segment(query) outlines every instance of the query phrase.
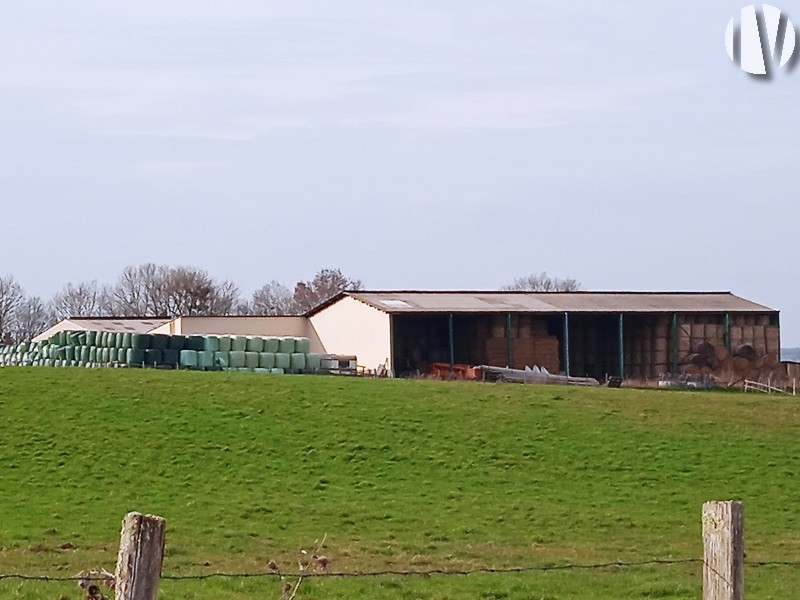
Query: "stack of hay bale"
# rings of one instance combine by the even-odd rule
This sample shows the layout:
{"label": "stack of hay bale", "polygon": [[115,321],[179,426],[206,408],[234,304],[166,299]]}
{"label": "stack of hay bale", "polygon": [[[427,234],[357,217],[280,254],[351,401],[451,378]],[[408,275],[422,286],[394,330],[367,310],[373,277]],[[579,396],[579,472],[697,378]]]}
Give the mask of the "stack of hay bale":
{"label": "stack of hay bale", "polygon": [[274,374],[317,373],[320,367],[321,355],[310,351],[310,339],[303,337],[222,336],[210,335],[169,335],[82,331],[61,331],[44,342],[0,347],[0,366],[110,367],[146,367],[176,369],[244,371]]}

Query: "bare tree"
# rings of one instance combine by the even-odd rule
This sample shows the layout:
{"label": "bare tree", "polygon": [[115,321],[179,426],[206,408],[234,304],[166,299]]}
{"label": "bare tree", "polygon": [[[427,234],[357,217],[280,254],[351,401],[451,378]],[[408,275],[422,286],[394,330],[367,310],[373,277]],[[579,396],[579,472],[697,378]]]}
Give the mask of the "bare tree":
{"label": "bare tree", "polygon": [[6,339],[9,334],[14,312],[23,300],[24,296],[23,290],[12,275],[8,275],[0,277],[0,340]]}
{"label": "bare tree", "polygon": [[11,336],[16,343],[29,340],[45,330],[53,324],[55,320],[51,310],[39,297],[34,296],[23,300],[16,308],[13,314],[13,318],[11,330]]}
{"label": "bare tree", "polygon": [[238,287],[231,281],[216,282],[206,271],[191,267],[177,267],[170,270],[167,284],[168,306],[167,315],[172,316],[228,315],[235,314],[241,301]]}
{"label": "bare tree", "polygon": [[81,282],[76,285],[69,283],[59,292],[55,294],[51,301],[51,308],[55,316],[60,319],[72,317],[105,316],[111,316],[113,305],[110,290],[106,287],[101,287],[95,279],[90,282]]}
{"label": "bare tree", "polygon": [[293,308],[294,304],[292,292],[287,287],[276,281],[272,280],[254,293],[250,305],[251,314],[262,315],[286,315],[293,314]]}
{"label": "bare tree", "polygon": [[158,316],[167,315],[170,306],[169,287],[171,269],[167,266],[159,266],[152,263],[147,263],[139,266],[129,266],[124,269],[112,291],[114,307],[114,313],[123,316]]}
{"label": "bare tree", "polygon": [[539,273],[534,273],[523,277],[519,277],[514,280],[512,284],[503,287],[500,289],[511,291],[530,291],[553,292],[568,292],[580,290],[581,284],[576,280],[572,278],[566,278],[550,277],[546,271]]}
{"label": "bare tree", "polygon": [[293,297],[293,308],[297,314],[301,314],[333,297],[340,292],[346,290],[358,290],[363,288],[362,281],[345,277],[339,269],[322,269],[309,282],[299,281],[295,287]]}

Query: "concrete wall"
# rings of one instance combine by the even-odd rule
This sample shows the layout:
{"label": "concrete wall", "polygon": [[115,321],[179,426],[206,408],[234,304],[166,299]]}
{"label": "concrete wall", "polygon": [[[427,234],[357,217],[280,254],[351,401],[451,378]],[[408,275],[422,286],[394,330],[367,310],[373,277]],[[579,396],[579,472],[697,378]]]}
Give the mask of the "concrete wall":
{"label": "concrete wall", "polygon": [[232,316],[228,317],[180,317],[150,332],[171,335],[239,335],[308,337],[310,340],[311,352],[324,352],[321,343],[305,317],[301,316]]}
{"label": "concrete wall", "polygon": [[324,352],[330,354],[356,355],[358,364],[369,369],[375,369],[382,364],[391,369],[391,331],[389,315],[349,296],[346,296],[310,318],[310,325],[321,343]]}

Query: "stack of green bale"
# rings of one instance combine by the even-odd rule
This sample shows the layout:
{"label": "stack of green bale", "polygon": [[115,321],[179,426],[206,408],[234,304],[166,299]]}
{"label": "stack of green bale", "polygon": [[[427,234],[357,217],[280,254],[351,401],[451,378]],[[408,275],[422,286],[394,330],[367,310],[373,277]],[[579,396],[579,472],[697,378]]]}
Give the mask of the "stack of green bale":
{"label": "stack of green bale", "polygon": [[43,342],[12,345],[0,345],[0,366],[145,367],[208,370],[243,371],[270,374],[299,373],[315,373],[320,370],[321,355],[310,352],[310,341],[304,337],[286,337],[193,335],[187,336],[175,335],[141,334],[124,332],[62,331]]}

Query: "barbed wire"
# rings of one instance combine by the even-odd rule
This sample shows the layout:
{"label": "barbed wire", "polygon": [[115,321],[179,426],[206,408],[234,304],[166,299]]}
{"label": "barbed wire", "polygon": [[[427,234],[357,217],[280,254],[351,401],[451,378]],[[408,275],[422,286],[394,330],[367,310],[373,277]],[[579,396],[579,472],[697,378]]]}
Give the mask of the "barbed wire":
{"label": "barbed wire", "polygon": [[[572,563],[509,567],[480,567],[465,569],[448,569],[444,568],[399,570],[388,569],[368,571],[308,572],[302,574],[303,578],[363,578],[398,577],[465,576],[476,574],[505,574],[579,570],[598,570],[614,568],[628,568],[646,566],[663,566],[687,564],[703,564],[703,558],[659,559],[655,558],[636,561],[616,561],[592,563]],[[168,574],[160,576],[162,580],[182,581],[191,580],[254,578],[271,578],[298,577],[300,573],[275,571],[250,573],[218,572],[199,574]],[[0,581],[11,579],[26,581],[55,582],[65,582],[85,580],[102,581],[102,577],[34,575],[16,573],[0,574]],[[755,567],[800,567],[800,561],[746,561],[744,566]]]}

